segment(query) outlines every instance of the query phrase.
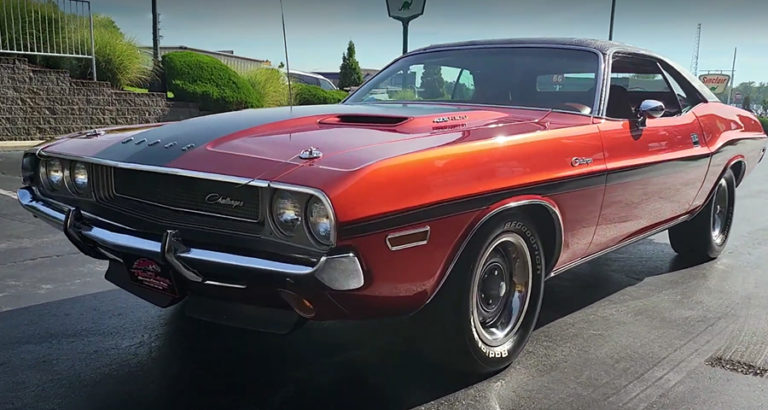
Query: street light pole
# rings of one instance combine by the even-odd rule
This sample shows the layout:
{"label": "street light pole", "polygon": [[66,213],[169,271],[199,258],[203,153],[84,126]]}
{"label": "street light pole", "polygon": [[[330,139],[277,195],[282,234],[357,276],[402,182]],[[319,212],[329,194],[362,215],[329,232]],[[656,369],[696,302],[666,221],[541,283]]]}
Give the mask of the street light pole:
{"label": "street light pole", "polygon": [[613,39],[614,22],[615,14],[616,0],[612,0],[611,10],[610,19],[609,40],[610,41],[614,40]]}

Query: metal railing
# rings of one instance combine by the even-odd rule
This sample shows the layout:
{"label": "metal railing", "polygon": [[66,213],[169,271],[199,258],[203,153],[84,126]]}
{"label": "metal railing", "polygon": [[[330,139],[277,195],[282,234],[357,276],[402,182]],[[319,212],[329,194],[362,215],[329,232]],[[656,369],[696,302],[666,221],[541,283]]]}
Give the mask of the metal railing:
{"label": "metal railing", "polygon": [[92,78],[96,81],[95,45],[90,1],[82,0],[0,0],[0,53],[35,55],[91,59]]}

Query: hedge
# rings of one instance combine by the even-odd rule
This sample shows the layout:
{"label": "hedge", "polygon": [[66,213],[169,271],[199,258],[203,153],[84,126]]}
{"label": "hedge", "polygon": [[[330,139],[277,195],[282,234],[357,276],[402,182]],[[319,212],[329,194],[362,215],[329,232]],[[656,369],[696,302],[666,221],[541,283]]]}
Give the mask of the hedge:
{"label": "hedge", "polygon": [[338,90],[325,90],[317,86],[302,84],[297,84],[295,83],[291,85],[294,89],[294,104],[299,105],[310,105],[333,104],[339,103],[347,96],[346,92]]}
{"label": "hedge", "polygon": [[763,127],[763,128],[767,135],[768,133],[768,117],[759,117],[759,119]]}
{"label": "hedge", "polygon": [[201,109],[207,111],[220,112],[263,107],[263,102],[259,95],[247,81],[233,70],[220,61],[212,57],[188,51],[166,53],[162,58],[162,62],[168,90],[174,94],[176,100],[199,103]]}

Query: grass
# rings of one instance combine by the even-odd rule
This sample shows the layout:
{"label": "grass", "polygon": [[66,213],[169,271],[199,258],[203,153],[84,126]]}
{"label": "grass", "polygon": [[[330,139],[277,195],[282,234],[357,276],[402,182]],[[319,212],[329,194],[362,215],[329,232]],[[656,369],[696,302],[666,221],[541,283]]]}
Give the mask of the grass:
{"label": "grass", "polygon": [[[149,91],[148,89],[144,88],[129,86],[124,86],[122,90],[127,91],[138,93],[148,93]],[[174,94],[172,92],[168,91],[166,94],[168,99],[172,99],[174,98]]]}

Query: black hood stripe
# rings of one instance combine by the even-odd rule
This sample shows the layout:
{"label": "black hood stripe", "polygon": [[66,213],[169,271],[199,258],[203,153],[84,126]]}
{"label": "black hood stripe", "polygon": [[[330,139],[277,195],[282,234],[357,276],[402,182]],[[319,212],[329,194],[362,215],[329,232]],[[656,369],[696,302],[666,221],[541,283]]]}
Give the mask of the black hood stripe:
{"label": "black hood stripe", "polygon": [[414,104],[361,104],[357,105],[332,105],[287,107],[247,110],[199,117],[165,125],[138,133],[123,142],[118,142],[96,154],[97,158],[114,161],[156,166],[164,166],[176,160],[187,152],[203,146],[215,140],[242,130],[274,122],[303,117],[318,115],[349,114],[390,115],[418,116],[460,111],[458,107]]}

